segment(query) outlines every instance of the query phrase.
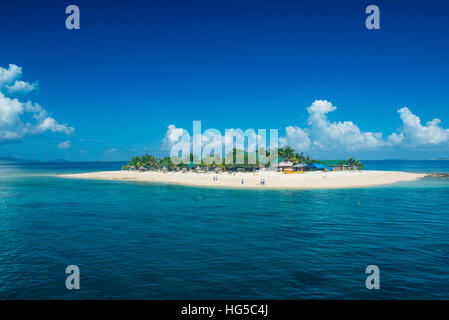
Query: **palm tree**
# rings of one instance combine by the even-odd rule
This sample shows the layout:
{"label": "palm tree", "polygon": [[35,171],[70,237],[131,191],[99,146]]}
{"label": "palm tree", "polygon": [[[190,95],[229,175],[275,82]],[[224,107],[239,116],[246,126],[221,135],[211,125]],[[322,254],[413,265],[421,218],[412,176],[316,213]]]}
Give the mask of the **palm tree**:
{"label": "palm tree", "polygon": [[294,157],[295,162],[298,163],[304,163],[305,157],[304,158],[304,153],[302,152],[298,153],[296,153]]}
{"label": "palm tree", "polygon": [[284,146],[286,147],[281,148],[278,150],[279,154],[279,156],[287,159],[288,160],[293,160],[295,157],[295,153],[296,153],[294,149],[293,148],[289,146]]}
{"label": "palm tree", "polygon": [[130,167],[131,166],[135,166],[138,167],[138,165],[140,162],[140,157],[138,156],[134,156],[134,158],[133,156],[129,162]]}
{"label": "palm tree", "polygon": [[348,165],[352,167],[358,167],[356,168],[361,169],[363,168],[363,164],[358,160],[354,158],[350,157],[347,162]]}
{"label": "palm tree", "polygon": [[315,161],[308,156],[306,156],[305,159],[305,163],[308,165],[310,165],[314,163]]}
{"label": "palm tree", "polygon": [[155,162],[159,163],[158,164],[158,168],[164,168],[164,167],[169,169],[170,170],[175,170],[177,167],[172,161],[170,157],[166,157],[162,158]]}

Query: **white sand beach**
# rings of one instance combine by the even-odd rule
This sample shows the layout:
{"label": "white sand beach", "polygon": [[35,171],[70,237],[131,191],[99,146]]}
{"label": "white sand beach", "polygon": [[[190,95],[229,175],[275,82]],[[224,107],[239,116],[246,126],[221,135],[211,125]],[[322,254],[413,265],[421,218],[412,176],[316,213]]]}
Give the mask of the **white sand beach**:
{"label": "white sand beach", "polygon": [[[177,184],[195,186],[269,189],[328,189],[345,188],[366,187],[393,184],[399,182],[416,180],[427,175],[425,174],[390,171],[380,171],[356,170],[350,171],[324,172],[320,171],[301,173],[303,174],[286,174],[274,172],[248,173],[237,173],[233,174],[225,173],[193,173],[169,172],[165,173],[153,171],[140,172],[134,171],[108,171],[74,174],[58,175],[58,177],[84,179],[117,180],[123,180]],[[261,179],[265,179],[265,184],[261,185]],[[214,176],[218,176],[218,180],[214,180]]]}

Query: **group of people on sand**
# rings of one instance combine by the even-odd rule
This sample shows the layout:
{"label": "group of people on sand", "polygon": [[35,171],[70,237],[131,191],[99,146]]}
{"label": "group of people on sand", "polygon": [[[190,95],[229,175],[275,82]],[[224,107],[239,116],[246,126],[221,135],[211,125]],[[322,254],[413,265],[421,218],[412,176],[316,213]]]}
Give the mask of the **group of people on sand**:
{"label": "group of people on sand", "polygon": [[[265,185],[265,178],[261,178],[260,180],[260,184],[263,185]],[[244,180],[242,177],[241,182],[241,184],[244,184]]]}
{"label": "group of people on sand", "polygon": [[[261,178],[260,180],[260,184],[263,185],[265,185],[265,178]],[[218,176],[216,175],[213,176],[213,181],[218,181]],[[244,182],[244,178],[241,178],[241,184],[243,185],[245,181]]]}

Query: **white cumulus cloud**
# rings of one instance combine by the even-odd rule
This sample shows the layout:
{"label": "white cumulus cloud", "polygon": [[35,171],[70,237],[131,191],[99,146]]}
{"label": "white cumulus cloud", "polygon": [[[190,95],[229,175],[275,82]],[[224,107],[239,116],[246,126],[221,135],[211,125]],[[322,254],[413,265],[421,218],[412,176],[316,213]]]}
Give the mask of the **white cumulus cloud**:
{"label": "white cumulus cloud", "polygon": [[398,133],[392,133],[388,138],[387,143],[385,143],[389,146],[399,145],[404,139],[404,133],[396,134]]}
{"label": "white cumulus cloud", "polygon": [[391,137],[389,142],[384,140],[381,132],[364,132],[355,124],[351,121],[344,121],[332,122],[328,120],[327,114],[338,109],[332,103],[326,100],[315,100],[307,110],[309,114],[307,128],[301,128],[297,126],[290,126],[286,127],[286,135],[280,138],[281,145],[289,145],[301,151],[313,148],[324,150],[334,149],[337,150],[348,150],[373,149],[390,144],[400,141],[397,135]]}
{"label": "white cumulus cloud", "polygon": [[284,137],[280,137],[279,139],[279,143],[283,146],[288,145],[292,147],[297,150],[307,150],[309,149],[311,145],[311,141],[307,132],[303,129],[299,127],[295,126],[289,126],[285,128],[286,130],[286,134]]}
{"label": "white cumulus cloud", "polygon": [[168,150],[169,149],[174,145],[179,142],[184,133],[185,134],[188,135],[188,132],[182,128],[178,128],[174,125],[172,124],[168,126],[165,136],[163,140],[163,148]]}
{"label": "white cumulus cloud", "polygon": [[9,64],[9,68],[4,68],[0,67],[0,89],[4,86],[12,83],[17,79],[21,77],[22,73],[22,68],[17,66],[13,64]]}
{"label": "white cumulus cloud", "polygon": [[12,95],[17,94],[26,94],[37,89],[37,82],[31,83],[33,84],[24,81],[18,80],[16,80],[13,85],[6,85],[5,87],[8,93]]}
{"label": "white cumulus cloud", "polygon": [[66,149],[70,148],[71,144],[70,140],[68,140],[63,142],[62,142],[56,146],[60,149]]}
{"label": "white cumulus cloud", "polygon": [[420,118],[411,112],[407,107],[404,107],[400,109],[399,108],[398,112],[403,123],[403,129],[402,127],[403,134],[408,142],[412,144],[419,145],[437,145],[447,143],[449,140],[449,129],[446,129],[440,126],[441,120],[436,118],[426,123],[426,125],[422,125]]}
{"label": "white cumulus cloud", "polygon": [[[410,148],[423,145],[438,146],[449,143],[449,129],[443,128],[440,119],[435,118],[423,125],[419,117],[413,114],[409,109],[405,107],[398,110],[403,123],[402,127],[384,138],[382,132],[363,131],[352,121],[333,121],[328,120],[328,114],[338,109],[327,100],[316,100],[307,108],[308,118],[306,127],[301,127],[294,125],[285,127],[285,135],[278,138],[281,146],[290,145],[299,152],[316,150],[317,151],[348,152],[377,150],[390,147]],[[238,129],[229,129],[230,136],[223,135],[217,130],[202,136],[202,147],[210,148],[215,145],[229,143],[233,133],[245,134],[251,138],[252,143],[245,150],[254,151],[257,143],[263,139],[250,129],[245,132]],[[178,128],[173,124],[168,127],[164,140],[164,145],[168,148],[180,141],[183,134],[190,134],[184,128]],[[243,145],[237,143],[237,147],[243,149]]]}
{"label": "white cumulus cloud", "polygon": [[46,132],[56,132],[70,135],[74,133],[74,128],[66,124],[60,123],[55,119],[47,114],[49,113],[38,104],[30,101],[23,102],[16,97],[9,96],[14,93],[20,93],[25,94],[35,89],[35,86],[23,81],[17,80],[22,74],[22,68],[12,64],[7,68],[0,67],[0,143],[5,143],[10,141],[19,140],[25,137],[42,134]]}
{"label": "white cumulus cloud", "polygon": [[163,141],[163,149],[169,149],[176,144],[182,141],[189,141],[193,144],[197,145],[201,145],[202,150],[213,150],[216,152],[224,151],[219,147],[234,143],[235,147],[243,150],[244,148],[248,151],[255,151],[257,147],[263,141],[263,137],[255,130],[250,129],[245,131],[233,128],[229,129],[223,134],[217,129],[206,129],[202,134],[192,138],[189,132],[183,128],[179,128],[172,124],[167,127],[167,129]]}
{"label": "white cumulus cloud", "polygon": [[398,110],[403,126],[398,131],[391,134],[385,139],[381,132],[376,132],[362,131],[356,124],[351,121],[344,121],[332,122],[328,120],[327,114],[338,109],[331,102],[324,100],[315,100],[307,110],[309,114],[307,128],[302,128],[295,126],[286,127],[286,135],[280,138],[281,145],[289,145],[301,151],[310,149],[347,151],[366,150],[375,150],[384,147],[389,147],[396,146],[408,148],[421,145],[439,145],[449,142],[449,129],[442,128],[440,119],[434,119],[422,125],[419,117],[413,114],[409,109],[405,107]]}

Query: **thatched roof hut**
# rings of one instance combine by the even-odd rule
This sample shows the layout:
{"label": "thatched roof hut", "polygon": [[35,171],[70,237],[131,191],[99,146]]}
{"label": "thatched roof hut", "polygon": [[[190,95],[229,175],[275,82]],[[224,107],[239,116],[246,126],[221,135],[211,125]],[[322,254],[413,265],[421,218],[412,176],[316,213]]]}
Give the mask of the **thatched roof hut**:
{"label": "thatched roof hut", "polygon": [[216,173],[220,172],[223,170],[219,167],[216,167],[215,170]]}
{"label": "thatched roof hut", "polygon": [[147,170],[145,167],[141,166],[140,166],[138,170],[140,171],[138,172],[143,172]]}
{"label": "thatched roof hut", "polygon": [[168,170],[167,167],[164,166],[162,169],[162,170],[165,174]]}
{"label": "thatched roof hut", "polygon": [[293,165],[293,169],[296,171],[303,171],[305,168],[305,164],[301,163],[298,163]]}
{"label": "thatched roof hut", "polygon": [[286,159],[283,160],[278,162],[278,167],[282,167],[284,168],[289,167],[287,168],[293,167],[293,163],[290,161]]}
{"label": "thatched roof hut", "polygon": [[133,165],[129,167],[129,170],[132,171],[136,170],[136,167]]}
{"label": "thatched roof hut", "polygon": [[184,167],[183,169],[182,167],[182,171],[184,174],[187,170],[188,169]]}

